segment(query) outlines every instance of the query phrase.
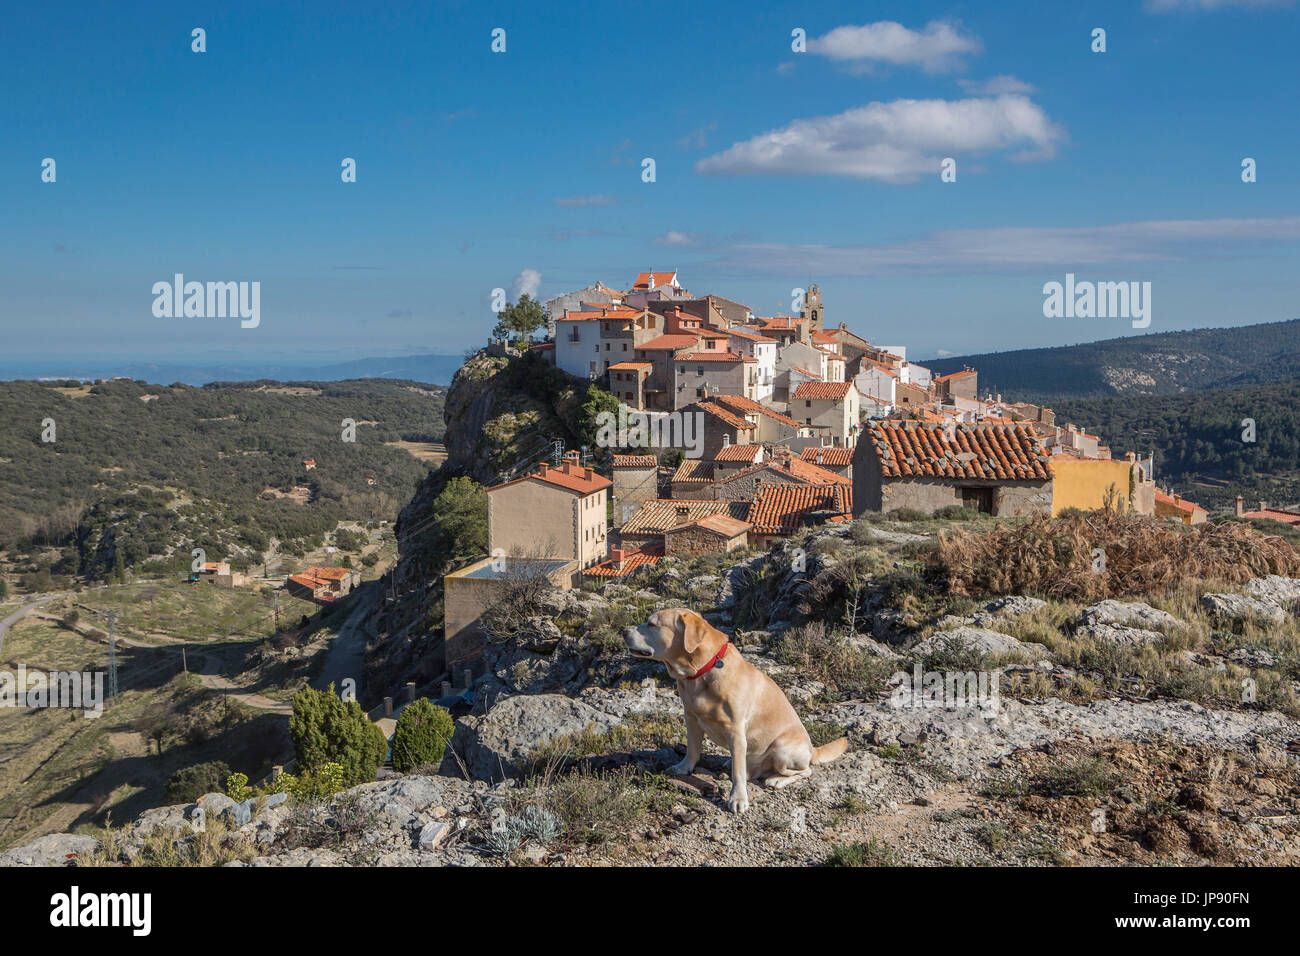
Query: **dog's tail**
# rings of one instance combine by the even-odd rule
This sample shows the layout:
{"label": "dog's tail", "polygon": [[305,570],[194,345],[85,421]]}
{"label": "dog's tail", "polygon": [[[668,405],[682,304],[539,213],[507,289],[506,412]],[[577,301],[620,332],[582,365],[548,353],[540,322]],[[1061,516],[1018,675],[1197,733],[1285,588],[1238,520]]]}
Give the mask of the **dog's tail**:
{"label": "dog's tail", "polygon": [[834,760],[843,754],[848,748],[848,737],[841,737],[829,743],[814,749],[810,763],[814,765],[827,763]]}

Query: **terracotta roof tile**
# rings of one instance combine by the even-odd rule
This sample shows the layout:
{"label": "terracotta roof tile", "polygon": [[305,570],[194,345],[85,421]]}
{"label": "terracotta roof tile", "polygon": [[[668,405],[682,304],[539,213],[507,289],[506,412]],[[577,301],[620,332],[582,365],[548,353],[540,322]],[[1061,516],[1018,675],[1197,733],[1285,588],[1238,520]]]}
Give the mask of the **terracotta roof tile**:
{"label": "terracotta roof tile", "polygon": [[799,384],[791,398],[793,400],[820,400],[839,401],[844,399],[852,386],[851,382],[838,383],[830,382],[804,382]]}
{"label": "terracotta roof tile", "polygon": [[852,464],[853,449],[839,446],[822,447],[812,446],[803,449],[800,454],[802,460],[816,465],[836,467],[842,467]]}
{"label": "terracotta roof tile", "polygon": [[666,533],[673,533],[685,530],[692,527],[700,527],[728,538],[733,538],[750,530],[753,526],[748,522],[727,515],[718,513],[690,520],[669,529]]}
{"label": "terracotta roof tile", "polygon": [[685,458],[679,465],[671,478],[671,482],[695,482],[706,483],[713,480],[713,467],[712,462],[701,459],[695,459]]}
{"label": "terracotta roof tile", "polygon": [[757,362],[755,358],[728,351],[698,351],[677,356],[676,361],[733,363],[748,362]]}
{"label": "terracotta roof tile", "polygon": [[755,425],[744,418],[738,416],[723,406],[712,401],[702,401],[686,407],[683,411],[690,409],[697,409],[715,416],[731,427],[738,429],[755,429]]}
{"label": "terracotta roof tile", "polygon": [[761,414],[795,429],[802,427],[792,418],[744,396],[728,395],[711,396],[711,401],[729,408],[742,414]]}
{"label": "terracotta roof tile", "polygon": [[940,477],[981,479],[1043,481],[1052,479],[1050,459],[1030,429],[1023,425],[975,424],[937,425],[911,422],[873,421],[866,424],[865,438],[879,459],[884,477]]}
{"label": "terracotta roof tile", "polygon": [[607,370],[639,370],[649,368],[653,368],[653,363],[649,362],[624,361],[610,365]]}
{"label": "terracotta roof tile", "polygon": [[657,563],[663,553],[662,544],[657,541],[650,541],[635,549],[625,551],[621,562],[615,557],[591,567],[583,572],[585,576],[617,578],[624,577],[642,566]]}
{"label": "terracotta roof tile", "polygon": [[750,504],[744,501],[722,501],[675,499],[652,499],[645,502],[637,512],[620,530],[622,539],[660,537],[667,531],[685,522],[715,514],[725,515],[741,521],[748,520]]}
{"label": "terracotta roof tile", "polygon": [[487,490],[491,492],[528,480],[538,480],[566,490],[584,495],[593,493],[612,486],[612,482],[592,470],[566,461],[563,465],[557,467],[546,464],[539,466],[538,470],[516,479],[494,486],[490,486]]}
{"label": "terracotta roof tile", "polygon": [[714,461],[743,462],[753,462],[762,453],[762,446],[757,444],[733,444],[722,447],[714,456]]}
{"label": "terracotta roof tile", "polygon": [[816,512],[831,512],[835,517],[852,515],[852,492],[849,484],[825,485],[760,484],[749,517],[756,532],[763,534],[792,534],[805,524],[806,516]]}
{"label": "terracotta roof tile", "polygon": [[774,472],[802,483],[817,485],[836,484],[850,484],[849,479],[839,474],[805,461],[792,455],[787,451],[729,476],[717,480],[718,485],[738,478],[758,474],[764,471]]}
{"label": "terracotta roof tile", "polygon": [[658,467],[658,458],[654,455],[623,455],[613,454],[613,467],[618,468],[637,468]]}

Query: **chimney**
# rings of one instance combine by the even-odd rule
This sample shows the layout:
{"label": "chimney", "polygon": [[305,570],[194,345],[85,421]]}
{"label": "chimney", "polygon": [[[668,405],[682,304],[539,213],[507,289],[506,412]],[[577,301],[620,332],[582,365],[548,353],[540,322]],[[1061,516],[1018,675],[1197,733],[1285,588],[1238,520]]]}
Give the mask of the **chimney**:
{"label": "chimney", "polygon": [[621,548],[612,548],[612,556],[615,562],[617,562],[618,570],[622,571],[625,558],[625,551]]}
{"label": "chimney", "polygon": [[1237,517],[1242,517],[1244,513],[1244,500],[1242,495],[1237,495],[1235,501],[1235,513]]}
{"label": "chimney", "polygon": [[543,476],[547,475],[550,465],[546,462],[541,462],[539,468],[539,475]]}
{"label": "chimney", "polygon": [[584,478],[589,481],[593,479],[593,471],[591,467],[584,467]]}
{"label": "chimney", "polygon": [[1267,510],[1267,505],[1265,501],[1261,500],[1259,502],[1259,511],[1263,511]]}

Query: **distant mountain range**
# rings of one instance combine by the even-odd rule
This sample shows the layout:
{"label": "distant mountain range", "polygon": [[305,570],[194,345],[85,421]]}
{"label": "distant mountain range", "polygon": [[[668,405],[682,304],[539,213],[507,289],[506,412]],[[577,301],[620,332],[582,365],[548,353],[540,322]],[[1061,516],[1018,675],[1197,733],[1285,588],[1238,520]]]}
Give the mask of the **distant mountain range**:
{"label": "distant mountain range", "polygon": [[1300,318],[1287,321],[1227,328],[1184,331],[1116,338],[1081,345],[996,352],[932,360],[923,363],[939,376],[970,366],[978,370],[980,393],[1001,394],[1004,399],[1050,402],[1055,399],[1143,395],[1168,395],[1271,383],[1300,376]]}
{"label": "distant mountain range", "polygon": [[285,381],[338,381],[367,378],[393,378],[438,385],[449,385],[455,372],[464,363],[463,355],[426,354],[410,356],[367,358],[332,364],[299,364],[283,362],[210,364],[161,361],[157,362],[93,360],[87,361],[62,361],[40,360],[20,362],[0,358],[0,380],[29,379],[101,379],[119,376],[162,384],[180,383],[195,386],[211,383],[270,380]]}

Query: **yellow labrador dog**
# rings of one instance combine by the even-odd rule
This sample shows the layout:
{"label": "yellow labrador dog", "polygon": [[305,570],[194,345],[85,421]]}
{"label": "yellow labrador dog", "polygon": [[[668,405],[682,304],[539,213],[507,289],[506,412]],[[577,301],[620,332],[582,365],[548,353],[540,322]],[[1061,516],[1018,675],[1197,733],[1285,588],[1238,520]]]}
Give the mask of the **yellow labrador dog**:
{"label": "yellow labrador dog", "polygon": [[687,609],[667,609],[656,612],[644,625],[625,629],[623,639],[633,656],[661,661],[675,681],[684,706],[687,731],[687,756],[669,772],[682,775],[691,773],[699,759],[704,736],[730,751],[732,786],[727,808],[741,814],[750,807],[746,780],[765,778],[769,786],[781,788],[811,774],[810,765],[826,763],[840,756],[849,746],[845,736],[816,749],[787,698],[772,679],[749,663],[724,635],[697,614]]}

